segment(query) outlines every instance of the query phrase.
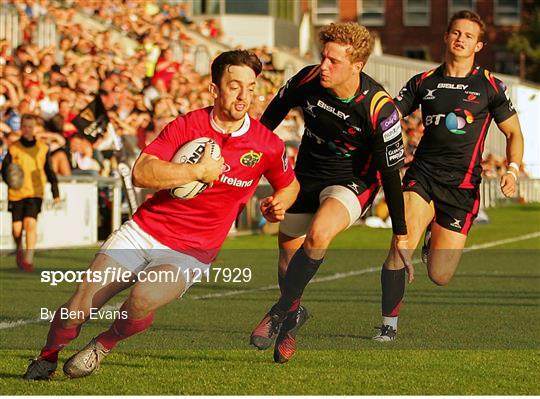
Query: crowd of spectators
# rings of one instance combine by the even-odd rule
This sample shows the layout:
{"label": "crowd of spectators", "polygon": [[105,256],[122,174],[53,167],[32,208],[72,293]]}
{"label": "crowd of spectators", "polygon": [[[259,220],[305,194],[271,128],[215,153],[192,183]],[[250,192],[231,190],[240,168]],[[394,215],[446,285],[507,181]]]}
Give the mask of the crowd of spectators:
{"label": "crowd of spectators", "polygon": [[[53,168],[60,176],[75,173],[110,175],[115,169],[118,154],[133,161],[138,154],[161,130],[172,119],[193,109],[211,105],[212,99],[208,91],[210,77],[197,72],[190,36],[186,32],[186,28],[193,29],[212,39],[220,39],[221,31],[215,19],[211,19],[195,24],[191,18],[187,2],[172,5],[146,1],[126,0],[64,0],[65,7],[59,7],[48,0],[11,1],[18,13],[22,33],[22,43],[14,50],[7,39],[0,41],[0,137],[4,154],[6,146],[20,138],[20,116],[28,112],[39,117],[37,137],[49,144],[52,154]],[[97,95],[101,96],[113,129],[93,143],[78,132],[72,121]],[[258,118],[283,82],[283,74],[272,67],[272,49],[262,48],[253,49],[265,65],[250,112],[251,117]],[[296,156],[303,128],[302,114],[294,109],[275,132],[286,142],[291,160]],[[410,164],[423,133],[421,114],[417,112],[402,121],[405,143],[406,165]],[[38,17],[51,17],[56,25],[60,45],[40,48],[33,43]],[[495,177],[505,172],[505,161],[490,154],[483,163],[485,177]],[[76,12],[81,12],[111,28],[99,31],[73,23]],[[137,42],[137,46],[133,52],[113,41],[111,29],[117,29]]]}
{"label": "crowd of spectators", "polygon": [[[212,105],[212,99],[209,92],[210,76],[196,72],[191,40],[185,33],[185,26],[194,26],[188,16],[185,4],[159,6],[150,2],[110,0],[106,1],[71,1],[69,7],[59,7],[48,0],[26,0],[14,2],[23,34],[22,43],[13,50],[8,40],[0,41],[0,130],[3,152],[8,145],[20,138],[20,116],[27,113],[37,116],[39,123],[37,137],[50,145],[54,169],[57,174],[66,175],[81,173],[107,176],[114,171],[118,156],[134,160],[138,154],[161,130],[172,119],[193,109]],[[72,121],[97,95],[101,97],[113,128],[94,143],[78,132]],[[265,71],[260,80],[250,115],[258,118],[283,81],[283,75],[271,68],[271,55],[265,48],[254,49],[265,62]],[[110,29],[99,31],[74,23],[75,13],[79,11],[122,31],[137,41],[137,47],[131,52],[114,41]],[[33,43],[37,19],[42,16],[50,17],[56,25],[60,45],[40,48]],[[199,23],[197,30],[213,39],[219,37],[220,32],[214,20]]]}

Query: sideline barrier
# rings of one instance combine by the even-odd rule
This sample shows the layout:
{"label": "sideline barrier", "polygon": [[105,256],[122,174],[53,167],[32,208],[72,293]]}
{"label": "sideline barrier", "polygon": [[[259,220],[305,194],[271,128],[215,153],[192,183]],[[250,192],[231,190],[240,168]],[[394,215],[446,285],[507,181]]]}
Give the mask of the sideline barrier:
{"label": "sideline barrier", "polygon": [[504,203],[518,202],[523,203],[540,203],[540,179],[535,179],[524,177],[520,177],[516,195],[512,198],[506,198],[502,193],[500,187],[500,178],[483,179],[480,188],[481,208],[487,209],[495,207]]}
{"label": "sideline barrier", "polygon": [[[38,217],[38,238],[37,249],[64,247],[70,247],[92,245],[97,244],[98,212],[98,182],[94,180],[85,182],[60,182],[59,186],[61,202],[58,204],[54,204],[50,190],[51,185],[47,184],[41,213]],[[5,183],[0,183],[0,250],[10,250],[15,248],[11,232],[11,214],[8,210],[7,187]]]}
{"label": "sideline barrier", "polygon": [[[92,176],[73,176],[69,177],[59,177],[59,185],[61,201],[57,206],[53,202],[48,183],[45,189],[45,196],[41,213],[38,218],[38,249],[48,248],[90,246],[98,243],[99,218],[106,220],[99,212],[98,195],[99,188],[108,188],[111,205],[110,232],[118,229],[125,218],[129,217],[129,207],[123,205],[122,182],[120,178],[107,178]],[[500,178],[483,179],[480,187],[481,205],[483,209],[491,208],[509,203],[540,203],[540,179],[534,179],[521,177],[518,183],[518,191],[514,198],[508,199],[500,192]],[[249,233],[261,229],[264,224],[260,224],[262,217],[258,208],[258,201],[271,193],[271,186],[263,179],[242,213],[237,218],[234,231]],[[8,211],[7,187],[3,181],[0,185],[0,250],[13,250],[14,246],[11,234],[11,215]],[[136,189],[137,201],[140,205],[148,191]],[[371,209],[367,215],[373,214]]]}
{"label": "sideline barrier", "polygon": [[[60,196],[61,200],[59,205],[54,204],[51,193],[49,184],[46,185],[42,211],[38,217],[38,249],[64,247],[74,247],[94,245],[98,244],[98,228],[102,227],[107,231],[114,231],[120,227],[124,213],[129,215],[129,208],[122,208],[122,183],[121,178],[73,175],[68,177],[58,176]],[[8,210],[7,187],[4,182],[0,182],[0,251],[14,249],[14,244],[11,233],[11,214]],[[99,188],[106,188],[109,193],[107,201],[110,201],[110,226],[100,226],[99,220],[102,219],[102,224],[107,222],[109,218],[99,212]]]}

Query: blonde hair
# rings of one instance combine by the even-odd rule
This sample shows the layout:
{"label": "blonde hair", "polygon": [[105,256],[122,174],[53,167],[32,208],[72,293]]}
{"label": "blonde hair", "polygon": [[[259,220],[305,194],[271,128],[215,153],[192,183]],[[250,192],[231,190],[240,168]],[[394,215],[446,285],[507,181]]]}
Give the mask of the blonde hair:
{"label": "blonde hair", "polygon": [[369,32],[364,26],[351,22],[345,22],[343,23],[332,23],[324,27],[319,34],[319,38],[323,46],[329,42],[333,42],[342,45],[349,45],[352,47],[348,50],[348,54],[352,62],[362,61],[362,62],[366,63],[373,49],[373,41]]}

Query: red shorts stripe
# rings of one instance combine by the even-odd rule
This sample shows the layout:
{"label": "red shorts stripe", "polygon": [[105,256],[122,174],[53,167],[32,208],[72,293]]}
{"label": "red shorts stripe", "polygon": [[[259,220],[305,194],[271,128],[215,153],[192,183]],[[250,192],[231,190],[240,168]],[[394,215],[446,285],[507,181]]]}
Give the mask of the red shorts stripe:
{"label": "red shorts stripe", "polygon": [[379,183],[375,182],[360,194],[357,197],[363,212],[364,212],[366,208],[373,200],[379,188]]}
{"label": "red shorts stripe", "polygon": [[472,211],[467,214],[465,222],[463,227],[460,232],[463,234],[467,235],[470,230],[471,226],[472,226],[473,218],[478,214],[480,202],[480,196],[479,189],[477,192]]}

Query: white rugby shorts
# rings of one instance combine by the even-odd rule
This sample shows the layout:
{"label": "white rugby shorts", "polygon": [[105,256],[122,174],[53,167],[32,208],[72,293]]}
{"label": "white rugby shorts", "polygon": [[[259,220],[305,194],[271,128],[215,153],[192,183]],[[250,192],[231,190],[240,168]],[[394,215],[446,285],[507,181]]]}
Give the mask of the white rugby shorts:
{"label": "white rugby shorts", "polygon": [[[352,191],[345,187],[340,185],[333,185],[325,188],[320,192],[319,199],[319,203],[322,203],[326,199],[331,197],[337,200],[344,205],[348,212],[349,218],[348,229],[362,214],[362,208],[357,197]],[[280,224],[279,228],[280,232],[290,237],[297,238],[305,236],[307,232],[314,215],[313,213],[286,213],[285,218]]]}
{"label": "white rugby shorts", "polygon": [[135,274],[142,271],[161,265],[173,265],[180,269],[178,276],[183,278],[185,285],[184,293],[194,282],[194,278],[185,277],[197,275],[200,276],[209,269],[210,265],[202,262],[193,257],[172,249],[162,244],[155,239],[139,227],[135,221],[129,220],[122,225],[119,229],[112,233],[97,253],[105,254],[110,257],[125,268]]}

